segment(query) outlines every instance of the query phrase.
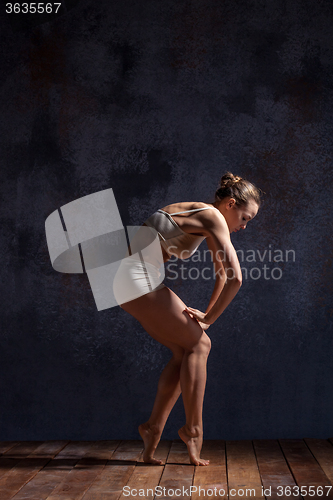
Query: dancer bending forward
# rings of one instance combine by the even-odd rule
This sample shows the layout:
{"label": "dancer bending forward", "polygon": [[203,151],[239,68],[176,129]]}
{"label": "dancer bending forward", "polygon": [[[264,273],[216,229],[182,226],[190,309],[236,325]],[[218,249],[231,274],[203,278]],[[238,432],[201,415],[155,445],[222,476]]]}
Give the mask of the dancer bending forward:
{"label": "dancer bending forward", "polygon": [[[163,284],[153,289],[142,289],[143,283],[147,287],[146,270],[136,264],[127,277],[133,278],[133,288],[141,286],[141,296],[120,304],[122,308],[138,320],[150,336],[170,349],[172,354],[159,379],[157,393],[149,420],[139,426],[139,432],[144,442],[145,448],[143,456],[144,462],[162,465],[162,461],[153,457],[167,419],[180,394],[182,395],[186,418],[186,424],[178,430],[178,434],[187,447],[191,463],[195,465],[208,465],[210,461],[200,458],[203,439],[203,429],[202,412],[206,380],[206,365],[212,342],[205,331],[222,313],[236,295],[242,283],[241,269],[236,252],[230,240],[230,233],[245,229],[248,222],[254,218],[260,206],[260,192],[254,185],[243,179],[227,173],[222,178],[213,203],[193,202],[182,202],[171,204],[155,212],[143,225],[152,227],[159,233],[164,263],[173,256],[184,259],[189,258],[205,238],[213,259],[216,278],[213,292],[205,312],[187,306],[173,291]],[[124,277],[120,272],[119,279],[123,281]]]}

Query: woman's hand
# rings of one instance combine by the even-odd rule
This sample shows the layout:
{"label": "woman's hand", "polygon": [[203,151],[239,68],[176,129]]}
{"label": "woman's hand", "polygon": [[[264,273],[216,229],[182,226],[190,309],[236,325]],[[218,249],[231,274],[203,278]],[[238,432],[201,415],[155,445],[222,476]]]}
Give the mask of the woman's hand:
{"label": "woman's hand", "polygon": [[209,327],[211,325],[205,322],[206,313],[204,313],[196,309],[189,307],[185,307],[185,311],[189,314],[190,317],[196,319],[203,330],[207,330]]}
{"label": "woman's hand", "polygon": [[200,326],[203,330],[207,330],[209,328],[210,324],[200,322],[199,320],[198,322]]}

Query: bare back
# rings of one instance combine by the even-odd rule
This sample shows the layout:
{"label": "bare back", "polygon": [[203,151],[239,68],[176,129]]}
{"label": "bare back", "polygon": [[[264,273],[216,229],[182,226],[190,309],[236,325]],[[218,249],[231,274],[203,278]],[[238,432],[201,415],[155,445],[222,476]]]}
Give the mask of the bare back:
{"label": "bare back", "polygon": [[213,205],[207,203],[201,202],[181,202],[177,203],[171,204],[162,208],[162,210],[172,215],[173,220],[174,220],[182,231],[192,234],[196,234],[204,236],[209,236],[202,221],[202,216],[207,217],[206,211],[201,212],[190,212],[174,215],[172,214],[179,212],[185,212],[191,210],[197,210],[201,208],[213,208]]}

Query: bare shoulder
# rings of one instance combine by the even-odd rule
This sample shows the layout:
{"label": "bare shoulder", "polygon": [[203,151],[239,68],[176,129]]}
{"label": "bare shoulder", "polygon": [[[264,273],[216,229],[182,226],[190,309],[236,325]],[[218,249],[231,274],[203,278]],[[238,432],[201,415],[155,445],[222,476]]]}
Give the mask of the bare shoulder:
{"label": "bare shoulder", "polygon": [[199,203],[203,206],[197,208],[209,208],[212,210],[206,210],[198,211],[197,214],[198,217],[205,222],[208,227],[211,226],[211,227],[215,226],[219,227],[228,228],[225,218],[219,210],[213,206],[214,205],[203,203]]}
{"label": "bare shoulder", "polygon": [[198,216],[201,223],[205,231],[203,231],[207,238],[211,237],[221,239],[224,241],[230,241],[230,234],[228,225],[225,218],[220,211],[212,207],[212,210],[205,210],[198,212]]}

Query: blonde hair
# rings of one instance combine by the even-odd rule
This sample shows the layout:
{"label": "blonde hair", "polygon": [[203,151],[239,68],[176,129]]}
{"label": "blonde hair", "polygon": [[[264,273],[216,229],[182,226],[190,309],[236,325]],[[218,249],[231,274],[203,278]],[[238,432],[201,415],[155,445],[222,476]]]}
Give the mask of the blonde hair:
{"label": "blonde hair", "polygon": [[222,200],[223,198],[230,197],[235,199],[237,205],[245,205],[252,199],[256,202],[259,208],[261,203],[260,194],[261,196],[260,190],[250,182],[238,176],[234,176],[231,172],[228,172],[221,177],[220,186],[217,190],[215,194],[215,200]]}

